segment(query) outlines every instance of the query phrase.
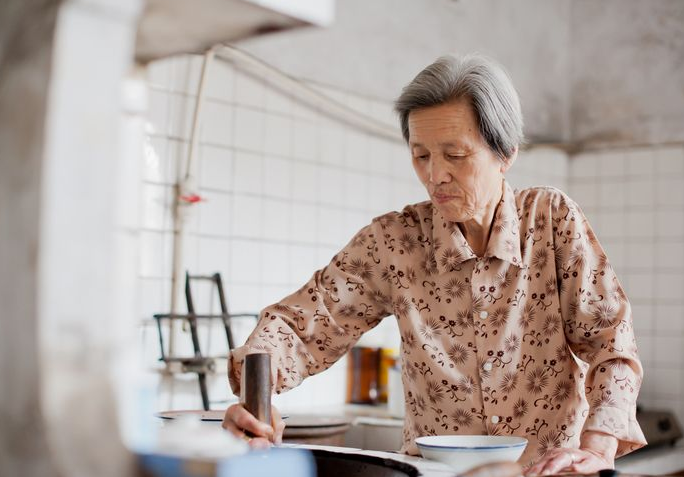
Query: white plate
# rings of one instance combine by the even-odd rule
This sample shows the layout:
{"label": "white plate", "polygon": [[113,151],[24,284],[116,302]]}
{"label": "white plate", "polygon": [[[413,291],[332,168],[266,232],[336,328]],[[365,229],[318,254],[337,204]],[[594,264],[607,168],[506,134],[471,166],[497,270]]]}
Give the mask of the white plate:
{"label": "white plate", "polygon": [[503,436],[461,435],[453,436],[426,436],[417,438],[415,442],[425,458],[445,463],[451,466],[456,472],[461,473],[479,465],[496,462],[517,461],[524,451],[528,441],[523,437]]}

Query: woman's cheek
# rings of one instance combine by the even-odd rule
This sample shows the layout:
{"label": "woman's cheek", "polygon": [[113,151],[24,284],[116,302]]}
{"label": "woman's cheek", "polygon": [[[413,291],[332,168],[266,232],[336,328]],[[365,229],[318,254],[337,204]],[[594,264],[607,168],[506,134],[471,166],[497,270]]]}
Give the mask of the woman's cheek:
{"label": "woman's cheek", "polygon": [[472,189],[467,189],[465,190],[463,207],[470,213],[474,212],[478,207],[478,194],[476,190]]}

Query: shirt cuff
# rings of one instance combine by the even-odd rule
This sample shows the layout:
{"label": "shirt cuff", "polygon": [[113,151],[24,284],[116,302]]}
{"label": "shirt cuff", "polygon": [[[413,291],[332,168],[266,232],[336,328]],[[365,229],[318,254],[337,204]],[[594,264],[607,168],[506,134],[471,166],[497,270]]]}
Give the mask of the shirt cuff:
{"label": "shirt cuff", "polygon": [[240,381],[242,364],[244,357],[243,347],[236,348],[229,352],[228,357],[227,369],[229,385],[234,395],[240,398]]}
{"label": "shirt cuff", "polygon": [[[229,385],[234,395],[243,400],[240,394],[241,390],[242,367],[245,355],[252,353],[265,353],[264,349],[258,349],[246,345],[234,349],[229,353],[228,358],[227,368]],[[277,364],[274,356],[271,352],[271,394],[275,393],[277,381]]]}
{"label": "shirt cuff", "polygon": [[629,453],[646,445],[647,443],[640,427],[634,415],[623,409],[616,407],[605,406],[591,409],[588,417],[583,428],[583,432],[590,431],[599,432],[613,436],[618,439],[618,448],[615,456],[616,458]]}

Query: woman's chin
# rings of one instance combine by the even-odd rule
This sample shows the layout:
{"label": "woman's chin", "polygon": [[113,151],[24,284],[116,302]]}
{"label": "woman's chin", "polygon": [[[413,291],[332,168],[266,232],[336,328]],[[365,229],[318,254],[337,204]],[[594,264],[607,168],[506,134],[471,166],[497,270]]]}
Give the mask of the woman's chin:
{"label": "woman's chin", "polygon": [[463,210],[464,209],[458,209],[447,207],[441,207],[437,206],[437,210],[438,210],[445,221],[452,222],[467,222],[473,218],[473,214]]}

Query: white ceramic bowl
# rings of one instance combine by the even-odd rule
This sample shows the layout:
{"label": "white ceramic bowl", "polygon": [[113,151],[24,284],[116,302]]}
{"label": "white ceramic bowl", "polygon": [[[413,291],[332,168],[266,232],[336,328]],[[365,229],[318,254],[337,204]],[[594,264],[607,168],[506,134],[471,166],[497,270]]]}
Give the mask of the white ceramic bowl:
{"label": "white ceramic bowl", "polygon": [[433,460],[448,464],[459,474],[479,465],[496,462],[517,461],[524,451],[528,441],[523,437],[476,435],[453,435],[451,436],[426,436],[417,438],[416,443],[424,458]]}

